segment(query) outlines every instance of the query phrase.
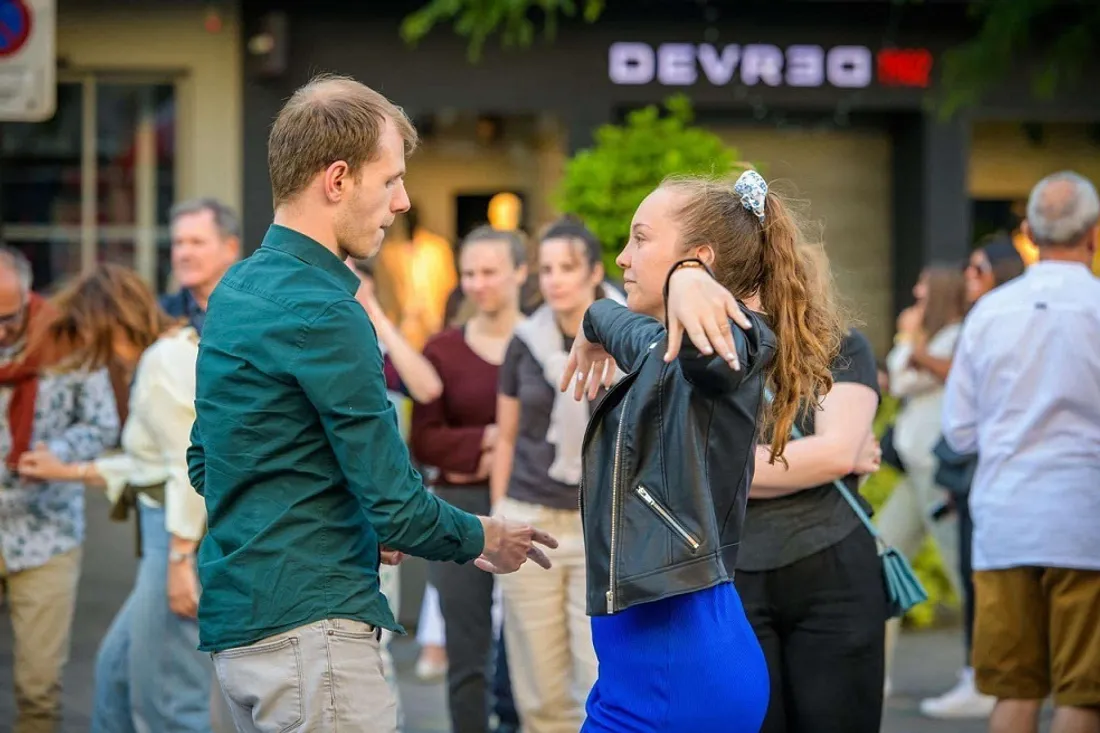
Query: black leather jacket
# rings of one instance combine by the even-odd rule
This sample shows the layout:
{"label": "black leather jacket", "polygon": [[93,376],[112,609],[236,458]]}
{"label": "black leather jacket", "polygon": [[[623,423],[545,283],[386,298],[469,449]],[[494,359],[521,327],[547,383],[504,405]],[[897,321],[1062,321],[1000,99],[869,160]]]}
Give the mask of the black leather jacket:
{"label": "black leather jacket", "polygon": [[583,323],[587,339],[602,344],[627,375],[596,407],[584,438],[581,508],[587,563],[587,614],[604,616],[643,603],[703,589],[732,580],[754,466],[758,416],[763,399],[764,369],[775,354],[775,336],[759,316],[746,310],[754,326],[746,332],[731,323],[742,369],[734,372],[719,356],[701,356],[686,337],[679,358],[667,365],[663,359],[667,341],[665,326],[651,317],[636,314],[613,302],[602,300],[589,307]]}

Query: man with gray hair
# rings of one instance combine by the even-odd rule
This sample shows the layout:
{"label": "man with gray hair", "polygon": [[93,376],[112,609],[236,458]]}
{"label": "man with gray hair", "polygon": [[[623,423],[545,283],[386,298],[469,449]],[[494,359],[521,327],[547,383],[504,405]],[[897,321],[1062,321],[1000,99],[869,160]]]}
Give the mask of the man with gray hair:
{"label": "man with gray hair", "polygon": [[31,482],[16,472],[19,457],[40,443],[63,462],[91,461],[117,441],[119,425],[115,396],[107,371],[61,371],[49,369],[57,363],[54,345],[42,340],[40,329],[49,322],[51,305],[32,291],[31,266],[19,251],[0,246],[0,453],[4,460],[0,464],[0,583],[6,596],[14,637],[14,683],[17,712],[12,730],[16,733],[54,733],[60,729],[62,673],[68,658],[84,534],[84,488],[82,482]]}
{"label": "man with gray hair", "polygon": [[1092,183],[1076,173],[1060,172],[1041,180],[1029,197],[1025,231],[1039,248],[1040,260],[1021,277],[983,296],[968,316],[947,383],[943,419],[946,440],[958,453],[980,455],[969,499],[974,523],[973,552],[976,616],[972,656],[978,690],[999,699],[989,724],[991,733],[1034,733],[1043,701],[1052,693],[1056,710],[1052,733],[1100,733],[1100,506],[1100,283],[1089,270],[1096,254],[1100,200]]}
{"label": "man with gray hair", "polygon": [[233,210],[217,199],[206,197],[182,202],[175,205],[170,212],[172,273],[180,286],[180,292],[162,297],[161,306],[170,316],[188,319],[191,325],[201,334],[209,297],[224,274],[241,255],[241,231],[239,219]]}

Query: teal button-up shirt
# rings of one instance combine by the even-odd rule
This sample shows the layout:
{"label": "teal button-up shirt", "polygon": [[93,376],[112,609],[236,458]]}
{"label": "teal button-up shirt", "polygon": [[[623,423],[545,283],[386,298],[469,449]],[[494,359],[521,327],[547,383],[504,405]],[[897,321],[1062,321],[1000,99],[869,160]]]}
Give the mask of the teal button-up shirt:
{"label": "teal button-up shirt", "polygon": [[312,238],[273,224],[258,251],[229,270],[210,299],[197,364],[196,416],[188,458],[191,483],[206,499],[209,532],[200,545],[198,569],[202,592],[199,609],[200,649],[213,652],[238,647],[323,619],[348,618],[400,631],[378,586],[379,544],[430,560],[468,562],[482,551],[485,537],[479,520],[444,503],[426,490],[399,435],[395,412],[387,395],[375,330],[355,296],[359,280],[339,259]]}

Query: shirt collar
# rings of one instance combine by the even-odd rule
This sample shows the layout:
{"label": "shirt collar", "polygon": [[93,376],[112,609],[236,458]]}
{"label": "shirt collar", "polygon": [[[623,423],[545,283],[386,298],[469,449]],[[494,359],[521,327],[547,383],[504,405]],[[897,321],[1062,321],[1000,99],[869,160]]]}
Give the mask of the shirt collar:
{"label": "shirt collar", "polygon": [[360,286],[359,278],[331,251],[315,240],[299,232],[277,224],[271,224],[260,246],[282,252],[298,259],[311,266],[317,267],[335,277],[353,296]]}
{"label": "shirt collar", "polygon": [[1075,262],[1055,260],[1041,260],[1034,263],[1026,269],[1028,273],[1042,274],[1047,273],[1057,273],[1061,275],[1084,275],[1093,276],[1092,270],[1087,264]]}

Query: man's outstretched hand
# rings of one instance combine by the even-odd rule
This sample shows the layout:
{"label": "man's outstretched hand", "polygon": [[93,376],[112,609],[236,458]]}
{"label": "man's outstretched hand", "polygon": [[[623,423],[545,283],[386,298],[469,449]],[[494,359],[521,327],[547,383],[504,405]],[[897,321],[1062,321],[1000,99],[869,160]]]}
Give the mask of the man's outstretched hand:
{"label": "man's outstretched hand", "polygon": [[547,533],[524,523],[514,521],[499,517],[480,517],[484,529],[485,539],[485,547],[481,556],[475,560],[475,565],[483,571],[495,574],[505,574],[515,572],[529,559],[547,570],[552,566],[546,554],[535,544],[540,544],[554,550],[559,546],[557,540]]}

